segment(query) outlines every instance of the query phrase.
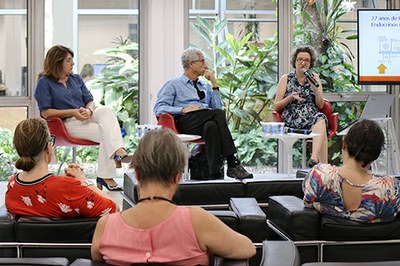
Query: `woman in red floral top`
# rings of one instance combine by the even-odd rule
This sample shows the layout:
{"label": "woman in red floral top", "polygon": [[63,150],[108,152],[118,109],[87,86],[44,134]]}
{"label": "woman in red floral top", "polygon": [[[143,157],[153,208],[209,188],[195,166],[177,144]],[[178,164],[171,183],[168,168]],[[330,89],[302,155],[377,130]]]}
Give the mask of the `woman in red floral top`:
{"label": "woman in red floral top", "polygon": [[48,166],[51,160],[53,151],[52,147],[56,137],[50,134],[46,122],[42,119],[28,119],[19,123],[14,134],[14,145],[20,157],[16,163],[16,167],[23,171],[11,177],[9,181],[5,199],[5,203],[9,212],[18,215],[56,217],[99,217],[117,211],[117,204],[108,195],[97,188],[93,183],[86,179],[84,173],[78,164],[70,164],[65,170],[65,176],[57,176],[49,172]]}

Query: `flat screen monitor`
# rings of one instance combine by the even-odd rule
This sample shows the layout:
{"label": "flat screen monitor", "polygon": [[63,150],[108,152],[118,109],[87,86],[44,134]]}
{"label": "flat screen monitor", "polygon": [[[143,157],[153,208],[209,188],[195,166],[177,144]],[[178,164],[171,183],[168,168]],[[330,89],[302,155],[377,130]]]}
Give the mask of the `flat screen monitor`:
{"label": "flat screen monitor", "polygon": [[102,77],[103,75],[103,73],[101,72],[103,68],[104,68],[108,65],[106,64],[93,64],[94,73],[94,77]]}
{"label": "flat screen monitor", "polygon": [[358,9],[358,80],[360,85],[374,84],[379,85],[400,84],[400,10],[368,9]]}

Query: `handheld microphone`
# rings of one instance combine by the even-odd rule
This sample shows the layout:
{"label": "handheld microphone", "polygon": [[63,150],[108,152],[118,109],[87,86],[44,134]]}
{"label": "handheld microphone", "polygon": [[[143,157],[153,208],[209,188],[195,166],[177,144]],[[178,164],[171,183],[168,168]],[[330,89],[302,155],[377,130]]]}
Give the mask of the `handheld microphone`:
{"label": "handheld microphone", "polygon": [[302,134],[309,135],[311,132],[311,130],[303,129],[299,129],[287,127],[284,127],[284,131],[285,135],[287,133],[293,133]]}
{"label": "handheld microphone", "polygon": [[302,72],[311,83],[313,83],[314,86],[319,87],[319,84],[315,78],[304,68],[302,68],[301,72],[302,70]]}

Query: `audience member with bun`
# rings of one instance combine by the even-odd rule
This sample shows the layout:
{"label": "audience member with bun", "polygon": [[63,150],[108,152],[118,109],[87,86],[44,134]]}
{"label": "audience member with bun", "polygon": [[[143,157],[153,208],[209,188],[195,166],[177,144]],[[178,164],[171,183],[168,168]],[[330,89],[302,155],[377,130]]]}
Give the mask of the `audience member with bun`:
{"label": "audience member with bun", "polygon": [[9,212],[18,215],[33,216],[56,217],[98,217],[117,211],[117,205],[108,195],[97,188],[94,183],[87,179],[81,167],[77,164],[71,164],[64,170],[66,175],[58,176],[50,172],[48,166],[51,160],[53,153],[53,145],[55,140],[55,136],[51,135],[49,131],[45,120],[41,119],[27,119],[19,123],[15,129],[14,138],[14,144],[20,158],[16,161],[16,167],[23,171],[11,177],[8,184],[5,199],[5,204]]}
{"label": "audience member with bun", "polygon": [[327,214],[351,220],[368,223],[379,222],[387,222],[395,219],[400,207],[399,180],[391,176],[381,176],[373,174],[369,171],[372,163],[379,157],[384,145],[384,135],[382,130],[376,122],[369,120],[362,120],[352,126],[348,133],[343,139],[342,151],[343,165],[338,167],[327,164],[320,164],[314,167],[305,179],[303,183],[304,197],[304,202],[307,207],[314,208],[323,214]]}
{"label": "audience member with bun", "polygon": [[179,185],[187,154],[185,147],[175,134],[169,128],[148,132],[141,140],[135,152],[132,164],[135,171],[139,189],[139,199],[135,206],[122,212],[105,216],[100,219],[95,230],[92,245],[92,259],[114,265],[127,265],[143,263],[159,263],[171,265],[208,265],[208,254],[215,254],[227,258],[242,259],[252,257],[256,251],[250,239],[232,230],[220,220],[200,207],[177,206],[172,199]]}

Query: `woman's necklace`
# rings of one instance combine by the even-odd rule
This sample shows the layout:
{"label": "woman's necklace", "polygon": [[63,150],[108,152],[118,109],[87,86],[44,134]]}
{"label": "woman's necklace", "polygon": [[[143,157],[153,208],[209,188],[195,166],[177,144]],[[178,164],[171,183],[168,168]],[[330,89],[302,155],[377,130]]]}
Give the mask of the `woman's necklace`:
{"label": "woman's necklace", "polygon": [[363,184],[355,184],[350,181],[346,178],[342,176],[342,179],[351,186],[361,188],[367,183]]}
{"label": "woman's necklace", "polygon": [[[366,185],[369,181],[363,184],[355,184],[353,183],[341,174],[339,173],[340,176],[345,182],[351,186],[361,188]],[[369,173],[371,172],[367,171],[368,174],[371,174]]]}
{"label": "woman's necklace", "polygon": [[137,203],[137,204],[143,201],[150,200],[161,200],[169,202],[175,205],[177,204],[173,201],[169,199],[162,197],[155,196],[149,197],[151,196],[144,198],[138,200]]}

